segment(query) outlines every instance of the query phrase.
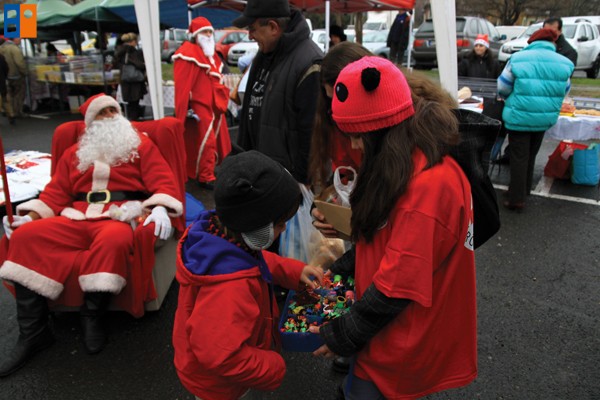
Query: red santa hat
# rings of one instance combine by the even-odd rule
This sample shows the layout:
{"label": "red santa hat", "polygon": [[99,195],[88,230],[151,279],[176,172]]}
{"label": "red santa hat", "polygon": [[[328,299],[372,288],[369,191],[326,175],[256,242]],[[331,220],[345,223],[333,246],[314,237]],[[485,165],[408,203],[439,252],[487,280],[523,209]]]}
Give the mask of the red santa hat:
{"label": "red santa hat", "polygon": [[118,103],[114,98],[103,93],[100,93],[89,98],[84,104],[80,106],[79,111],[84,116],[85,124],[87,127],[94,121],[98,113],[103,109],[109,107],[115,107],[121,114],[121,109]]}
{"label": "red santa hat", "polygon": [[372,56],[366,57],[347,65],[340,73],[334,87],[334,95],[332,103],[332,117],[341,131],[349,133],[364,133],[394,126],[415,114],[410,89],[402,72],[390,61],[381,57]]}
{"label": "red santa hat", "polygon": [[204,17],[198,17],[194,19],[193,19],[190,25],[188,30],[192,38],[196,36],[199,33],[206,30],[211,30],[209,31],[214,32],[214,27],[213,29],[212,25],[208,19]]}
{"label": "red santa hat", "polygon": [[482,45],[487,48],[489,48],[489,39],[487,34],[478,34],[474,42],[474,45]]}

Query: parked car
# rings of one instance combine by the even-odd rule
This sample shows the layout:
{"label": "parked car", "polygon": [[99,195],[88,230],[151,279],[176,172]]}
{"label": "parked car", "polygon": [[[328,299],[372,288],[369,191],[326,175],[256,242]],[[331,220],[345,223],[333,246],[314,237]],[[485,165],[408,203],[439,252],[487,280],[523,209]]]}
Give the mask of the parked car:
{"label": "parked car", "polygon": [[[311,39],[320,47],[322,51],[325,51],[325,44],[330,40],[325,29],[316,29],[311,32]],[[345,29],[344,32],[347,38],[347,41],[355,41],[355,33],[354,29]]]}
{"label": "parked car", "polygon": [[[490,42],[490,50],[496,57],[501,46],[501,36],[493,25],[488,21],[483,18],[468,16],[458,16],[456,19],[456,31],[457,57],[459,61],[472,50],[475,39],[478,34],[487,34]],[[415,68],[429,68],[437,66],[437,58],[433,25],[433,21],[429,19],[424,22],[418,29],[415,36],[412,53],[412,56],[415,60]]]}
{"label": "parked car", "polygon": [[229,50],[227,58],[227,64],[233,66],[237,66],[237,62],[239,58],[243,56],[248,52],[258,52],[258,43],[250,39],[248,35],[244,40],[233,45]]}
{"label": "parked car", "polygon": [[[92,53],[96,51],[95,46],[97,36],[96,32],[91,31],[91,32],[84,31],[80,32],[81,38],[81,48],[83,54],[88,54]],[[63,40],[52,41],[52,44],[56,47],[58,51],[67,56],[73,56],[74,52],[71,46],[68,41],[63,39]]]}
{"label": "parked car", "polygon": [[[564,23],[570,19],[563,18],[563,24],[562,33],[569,44],[576,50],[578,55],[575,70],[585,71],[588,78],[597,78],[600,71],[600,34],[596,25],[584,18],[580,18],[571,23]],[[498,58],[501,64],[505,64],[513,54],[521,50],[527,46],[527,41],[532,34],[542,27],[543,23],[539,23],[530,26],[519,38],[506,43],[501,47]]]}
{"label": "parked car", "polygon": [[186,29],[182,29],[170,28],[172,29],[160,30],[160,40],[162,44],[161,56],[161,60],[170,63],[172,62],[172,57],[175,52],[188,37],[187,31]]}
{"label": "parked car", "polygon": [[504,40],[508,41],[513,40],[519,37],[527,28],[527,26],[496,26],[496,29],[502,38],[504,36]]}
{"label": "parked car", "polygon": [[219,55],[223,61],[227,59],[230,48],[234,45],[246,39],[249,33],[245,30],[216,30],[214,34],[216,47],[216,51]]}
{"label": "parked car", "polygon": [[[388,59],[390,54],[390,48],[386,46],[376,48],[376,49],[371,51],[376,55]],[[415,35],[418,29],[419,28],[414,28],[409,39],[409,48],[411,43],[415,44],[414,43]],[[408,48],[403,55],[402,64],[405,65],[407,64],[408,56]],[[414,58],[411,57],[411,66],[415,67],[414,66],[415,62],[414,63]]]}
{"label": "parked car", "polygon": [[366,48],[372,52],[378,49],[386,46],[389,30],[379,30],[375,31],[371,31],[363,32],[363,41],[362,45]]}

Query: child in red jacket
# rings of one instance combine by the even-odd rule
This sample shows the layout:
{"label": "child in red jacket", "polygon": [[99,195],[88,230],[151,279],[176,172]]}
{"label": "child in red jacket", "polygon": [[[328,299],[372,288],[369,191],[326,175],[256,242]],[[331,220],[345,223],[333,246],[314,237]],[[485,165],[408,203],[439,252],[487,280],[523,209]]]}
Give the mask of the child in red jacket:
{"label": "child in red jacket", "polygon": [[187,389],[200,399],[238,399],[251,389],[270,391],[276,389],[282,382],[285,372],[285,363],[278,351],[278,312],[272,289],[272,283],[291,289],[298,289],[300,284],[315,287],[323,275],[322,268],[312,266],[265,251],[285,228],[286,221],[296,213],[302,198],[297,182],[282,166],[261,153],[250,151],[225,158],[219,172],[215,192],[216,210],[202,213],[186,232],[179,243],[177,258],[177,280],[181,284],[173,334],[175,364],[180,380]]}

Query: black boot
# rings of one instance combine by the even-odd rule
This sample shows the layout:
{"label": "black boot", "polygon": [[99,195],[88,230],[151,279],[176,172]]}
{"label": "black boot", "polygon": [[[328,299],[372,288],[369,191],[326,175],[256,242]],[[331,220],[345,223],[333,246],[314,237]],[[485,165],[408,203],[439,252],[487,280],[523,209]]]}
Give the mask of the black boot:
{"label": "black boot", "polygon": [[86,292],[84,302],[80,314],[83,334],[84,346],[88,354],[98,354],[104,347],[107,340],[107,334],[102,321],[104,315],[108,307],[111,298],[111,294],[106,292]]}
{"label": "black boot", "polygon": [[4,360],[0,366],[0,377],[4,377],[9,375],[21,368],[33,356],[40,351],[52,345],[55,340],[53,335],[48,325],[48,317],[49,313],[46,298],[30,290],[25,287],[15,283],[15,287],[17,308],[17,319],[19,326],[19,336],[16,345]]}
{"label": "black boot", "polygon": [[347,374],[349,370],[350,359],[351,358],[347,357],[338,356],[333,359],[332,367],[335,372],[343,373]]}

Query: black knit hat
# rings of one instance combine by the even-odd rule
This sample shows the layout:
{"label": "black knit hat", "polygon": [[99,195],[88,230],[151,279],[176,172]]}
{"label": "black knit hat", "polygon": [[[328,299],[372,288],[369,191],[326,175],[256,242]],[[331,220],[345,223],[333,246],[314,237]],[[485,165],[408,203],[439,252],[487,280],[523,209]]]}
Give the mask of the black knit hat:
{"label": "black knit hat", "polygon": [[239,154],[226,157],[218,171],[214,194],[217,215],[225,226],[237,232],[242,233],[250,232],[266,226],[280,219],[292,211],[293,207],[297,206],[301,195],[298,184],[288,171],[277,162],[256,151],[248,151]]}

